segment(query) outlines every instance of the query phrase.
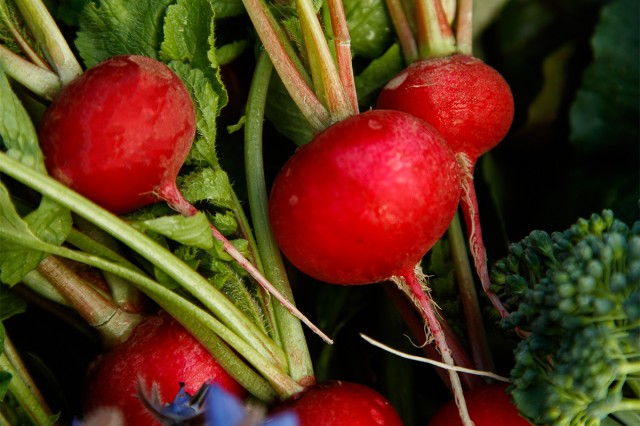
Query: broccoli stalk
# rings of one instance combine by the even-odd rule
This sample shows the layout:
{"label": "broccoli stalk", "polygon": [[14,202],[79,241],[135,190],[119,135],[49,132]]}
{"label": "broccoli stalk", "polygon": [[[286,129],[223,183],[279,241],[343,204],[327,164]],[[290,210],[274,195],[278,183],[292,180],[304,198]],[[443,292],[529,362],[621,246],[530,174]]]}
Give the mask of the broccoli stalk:
{"label": "broccoli stalk", "polygon": [[630,227],[616,218],[609,209],[585,219],[580,219],[566,231],[549,234],[543,231],[535,231],[518,243],[512,244],[506,257],[495,263],[491,271],[494,289],[513,313],[501,323],[504,327],[524,331],[527,337],[519,342],[514,352],[515,364],[510,373],[511,384],[508,390],[522,414],[536,424],[561,425],[600,425],[604,419],[612,420],[618,412],[622,423],[640,421],[640,221]]}

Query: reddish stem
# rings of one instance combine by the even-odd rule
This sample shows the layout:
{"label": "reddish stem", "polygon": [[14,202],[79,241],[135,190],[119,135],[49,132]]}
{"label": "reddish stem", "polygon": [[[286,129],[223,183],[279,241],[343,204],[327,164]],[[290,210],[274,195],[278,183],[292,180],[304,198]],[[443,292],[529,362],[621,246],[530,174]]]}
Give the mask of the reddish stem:
{"label": "reddish stem", "polygon": [[[417,307],[436,344],[444,363],[452,367],[455,365],[446,337],[439,320],[433,307],[433,303],[429,296],[428,288],[423,288],[422,284],[416,275],[418,271],[408,268],[401,272],[398,278],[393,278],[399,287]],[[462,387],[458,373],[451,368],[448,372],[454,396],[463,425],[468,426],[474,425],[470,418],[465,401]]]}
{"label": "reddish stem", "polygon": [[331,19],[331,23],[333,30],[337,65],[341,83],[351,107],[351,114],[356,114],[359,109],[352,64],[351,45],[351,41],[343,5],[342,0],[328,0],[327,2]]}
{"label": "reddish stem", "polygon": [[483,241],[480,221],[478,204],[473,179],[473,175],[475,163],[471,160],[463,153],[458,153],[457,158],[461,168],[463,178],[461,184],[462,188],[461,207],[466,225],[470,250],[475,263],[475,269],[485,293],[502,318],[508,317],[509,313],[498,297],[491,289],[491,283],[487,263],[488,263],[486,249]]}
{"label": "reddish stem", "polygon": [[142,315],[127,312],[117,307],[115,303],[108,299],[88,282],[78,275],[74,270],[52,255],[43,259],[37,268],[48,280],[69,302],[76,311],[88,324],[96,329],[101,336],[106,347],[114,346],[125,341],[142,318]]}
{"label": "reddish stem", "polygon": [[470,349],[474,362],[475,369],[486,371],[494,371],[494,365],[487,340],[483,319],[476,291],[475,282],[468,255],[459,215],[456,213],[452,222],[448,230],[448,236],[451,246],[451,250],[455,268],[458,285],[460,292],[460,298],[463,309],[469,342]]}
{"label": "reddish stem", "polygon": [[[428,358],[435,359],[441,359],[440,355],[435,345],[428,343],[425,334],[424,323],[416,313],[415,306],[409,303],[406,297],[398,290],[397,286],[391,283],[385,283],[384,288],[388,296],[394,304],[396,309],[411,332],[418,341],[419,346]],[[466,351],[448,323],[443,317],[440,321],[441,326],[448,342],[455,365],[467,368],[474,369],[474,366]],[[483,379],[476,375],[468,374],[461,374],[460,378],[465,389],[471,389],[482,385],[485,383]],[[436,371],[450,391],[452,391],[451,384],[447,373],[442,368],[437,368]]]}
{"label": "reddish stem", "polygon": [[409,22],[409,20],[402,4],[401,0],[386,0],[386,4],[397,36],[404,56],[405,63],[410,64],[416,61],[419,57],[416,37]]}
{"label": "reddish stem", "polygon": [[[214,238],[223,244],[223,250],[228,254],[245,270],[254,278],[259,285],[273,296],[290,312],[307,326],[327,343],[331,344],[334,342],[316,326],[276,289],[252,263],[242,255],[236,247],[218,230],[213,225],[209,225]],[[184,216],[192,216],[198,213],[197,208],[187,201],[173,182],[161,186],[156,195],[161,199],[165,201],[175,210]]]}

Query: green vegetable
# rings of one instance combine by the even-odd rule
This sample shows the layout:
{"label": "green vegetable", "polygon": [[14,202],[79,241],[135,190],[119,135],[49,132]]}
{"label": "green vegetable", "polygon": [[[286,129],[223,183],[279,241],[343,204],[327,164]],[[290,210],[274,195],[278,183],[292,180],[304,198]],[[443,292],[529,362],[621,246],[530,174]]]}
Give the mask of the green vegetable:
{"label": "green vegetable", "polygon": [[581,218],[566,231],[549,234],[543,231],[534,231],[521,241],[510,246],[509,254],[494,265],[492,272],[494,287],[508,304],[517,308],[502,324],[508,328],[517,328],[528,337],[519,343],[515,351],[515,364],[511,372],[512,384],[508,390],[523,415],[538,424],[569,425],[599,425],[606,417],[620,414],[636,422],[640,417],[640,220],[630,226],[615,218],[612,211],[606,209],[600,214],[594,214],[588,219]]}

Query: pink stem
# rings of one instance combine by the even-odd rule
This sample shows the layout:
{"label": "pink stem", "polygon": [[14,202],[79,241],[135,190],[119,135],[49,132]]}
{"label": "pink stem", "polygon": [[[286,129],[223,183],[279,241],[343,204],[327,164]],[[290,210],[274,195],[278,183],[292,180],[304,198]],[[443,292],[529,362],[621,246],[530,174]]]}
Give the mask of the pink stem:
{"label": "pink stem", "polygon": [[351,42],[345,14],[343,4],[341,0],[328,0],[328,4],[334,36],[337,65],[341,82],[351,107],[351,114],[356,114],[359,110],[352,63],[351,46]]}
{"label": "pink stem", "polygon": [[[429,296],[429,289],[423,287],[416,275],[419,271],[408,268],[401,273],[398,280],[394,280],[416,306],[420,312],[422,317],[430,332],[440,353],[443,362],[449,366],[454,367],[455,364],[451,354],[451,350],[448,344],[443,330],[433,307],[433,303]],[[460,379],[458,374],[454,369],[449,369],[448,372],[454,396],[463,425],[468,426],[473,426],[467,408]]]}
{"label": "pink stem", "polygon": [[[407,299],[392,283],[385,283],[384,288],[387,295],[394,304],[398,312],[409,329],[416,339],[418,339],[418,343],[427,357],[434,359],[440,358],[439,352],[434,345],[420,339],[426,339],[424,327],[424,323],[416,313],[415,307]],[[440,323],[450,348],[455,365],[472,369],[476,368],[457,337],[446,320],[443,318]],[[485,383],[483,379],[476,375],[462,373],[460,376],[461,381],[465,389],[471,389],[480,386]],[[446,372],[442,369],[438,368],[436,371],[450,391],[452,392],[451,383]]]}
{"label": "pink stem", "polygon": [[[224,251],[228,254],[245,270],[268,292],[278,300],[285,308],[306,325],[326,342],[332,344],[332,340],[316,326],[276,289],[249,260],[245,258],[233,244],[218,230],[213,225],[209,225],[214,238],[223,244]],[[197,208],[187,201],[174,183],[170,183],[160,187],[156,195],[161,199],[165,201],[175,210],[184,216],[192,216],[198,213]]]}
{"label": "pink stem", "polygon": [[474,260],[475,268],[485,293],[502,318],[508,317],[509,313],[504,306],[498,297],[491,289],[491,282],[488,270],[486,249],[483,241],[477,199],[473,179],[473,175],[475,162],[471,160],[463,153],[457,153],[457,159],[463,173],[462,184],[461,209],[466,223],[469,244],[471,253]]}
{"label": "pink stem", "polygon": [[413,31],[406,13],[400,0],[386,0],[386,4],[397,36],[403,53],[406,64],[410,64],[416,61],[419,57],[416,37]]}

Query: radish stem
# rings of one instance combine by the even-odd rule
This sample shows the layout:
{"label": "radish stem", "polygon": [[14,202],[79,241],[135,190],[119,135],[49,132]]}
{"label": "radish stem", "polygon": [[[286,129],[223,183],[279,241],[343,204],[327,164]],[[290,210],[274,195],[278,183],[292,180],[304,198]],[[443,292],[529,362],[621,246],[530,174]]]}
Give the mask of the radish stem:
{"label": "radish stem", "polygon": [[278,36],[273,19],[269,19],[266,6],[258,0],[242,0],[245,8],[274,66],[291,97],[311,126],[316,132],[324,129],[331,121],[330,114],[310,87],[308,81],[303,78]]}
{"label": "radish stem", "polygon": [[[259,250],[264,263],[265,275],[278,289],[283,294],[293,301],[293,296],[280,252],[274,240],[268,220],[268,198],[265,180],[262,148],[263,144],[262,135],[264,114],[269,81],[271,77],[273,67],[266,52],[261,52],[258,58],[248,98],[246,109],[245,138],[245,165],[250,211]],[[299,383],[306,385],[316,382],[313,367],[305,337],[299,321],[280,305],[274,305],[274,312],[277,324],[281,335],[285,337],[282,342],[289,364],[289,374]]]}
{"label": "radish stem", "polygon": [[448,237],[451,244],[451,250],[454,263],[467,330],[467,335],[469,339],[469,345],[474,362],[475,368],[479,370],[492,371],[494,366],[486,337],[486,333],[475,287],[475,283],[468,257],[467,248],[460,221],[459,215],[457,212],[448,230]]}
{"label": "radish stem", "polygon": [[416,0],[417,30],[417,40],[420,59],[424,59],[437,56],[447,56],[455,52],[456,48],[456,44],[455,39],[440,0]]}
{"label": "radish stem", "polygon": [[473,17],[473,0],[458,0],[458,7],[456,19],[457,20],[456,27],[456,41],[459,52],[466,55],[472,55],[473,33],[472,25]]}
{"label": "radish stem", "polygon": [[386,0],[386,4],[397,36],[403,53],[404,59],[406,64],[410,64],[418,60],[419,56],[416,37],[410,25],[409,20],[402,4],[402,0]]}
{"label": "radish stem", "polygon": [[76,58],[57,25],[55,21],[42,1],[36,0],[14,0],[17,6],[34,36],[37,42],[41,44],[49,61],[57,73],[63,85],[66,85],[82,73],[82,69]]}
{"label": "radish stem", "polygon": [[331,19],[331,25],[333,29],[336,57],[337,64],[341,85],[344,89],[347,98],[351,105],[351,114],[357,113],[359,109],[354,77],[351,52],[351,42],[344,9],[342,1],[338,0],[328,0],[327,2]]}
{"label": "radish stem", "polygon": [[491,289],[491,283],[488,270],[486,249],[483,242],[479,215],[479,211],[473,178],[474,167],[465,153],[459,153],[456,155],[462,172],[462,183],[461,206],[466,225],[470,250],[473,258],[477,275],[479,276],[482,287],[486,295],[489,299],[502,318],[507,318],[509,313],[504,306],[498,297]]}
{"label": "radish stem", "polygon": [[[274,287],[254,265],[246,259],[232,243],[212,225],[209,225],[214,238],[222,243],[224,251],[228,254],[245,270],[256,280],[259,285],[275,298],[290,312],[304,323],[315,333],[327,343],[331,344],[333,341],[314,324]],[[179,191],[173,182],[160,188],[157,195],[168,203],[173,208],[184,216],[193,216],[199,211],[185,199]]]}
{"label": "radish stem", "polygon": [[[451,367],[455,366],[448,343],[434,309],[432,301],[417,277],[419,265],[416,270],[412,269],[405,270],[399,277],[394,277],[394,281],[416,306],[420,312],[433,338],[442,358],[443,362]],[[459,376],[455,370],[449,370],[448,372],[452,387],[455,400],[459,410],[460,415],[463,425],[468,426],[474,425],[469,416],[465,401],[462,387]]]}

